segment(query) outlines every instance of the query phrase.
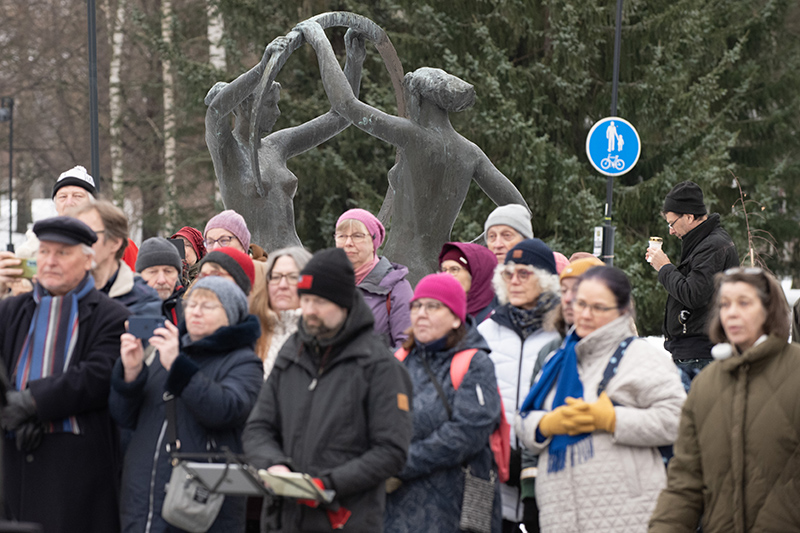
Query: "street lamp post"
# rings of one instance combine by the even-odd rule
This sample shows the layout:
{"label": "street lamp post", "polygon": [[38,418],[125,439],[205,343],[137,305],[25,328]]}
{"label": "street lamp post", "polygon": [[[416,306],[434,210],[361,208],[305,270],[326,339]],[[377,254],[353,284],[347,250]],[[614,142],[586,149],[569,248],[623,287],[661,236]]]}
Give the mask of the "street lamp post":
{"label": "street lamp post", "polygon": [[7,251],[14,252],[13,237],[12,232],[13,212],[12,208],[13,202],[13,178],[13,113],[14,99],[11,97],[2,97],[0,100],[0,122],[9,122],[9,186],[8,190],[9,200],[9,239],[7,247]]}

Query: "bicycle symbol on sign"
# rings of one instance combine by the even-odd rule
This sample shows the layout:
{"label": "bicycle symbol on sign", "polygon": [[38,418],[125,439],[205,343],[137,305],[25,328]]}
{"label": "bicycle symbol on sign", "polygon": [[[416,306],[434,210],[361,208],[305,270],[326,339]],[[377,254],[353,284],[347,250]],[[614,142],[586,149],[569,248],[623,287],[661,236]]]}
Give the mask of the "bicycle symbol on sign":
{"label": "bicycle symbol on sign", "polygon": [[624,160],[620,159],[620,157],[616,155],[608,155],[607,157],[601,160],[600,164],[602,169],[608,169],[612,167],[616,170],[619,171],[623,169],[625,165]]}

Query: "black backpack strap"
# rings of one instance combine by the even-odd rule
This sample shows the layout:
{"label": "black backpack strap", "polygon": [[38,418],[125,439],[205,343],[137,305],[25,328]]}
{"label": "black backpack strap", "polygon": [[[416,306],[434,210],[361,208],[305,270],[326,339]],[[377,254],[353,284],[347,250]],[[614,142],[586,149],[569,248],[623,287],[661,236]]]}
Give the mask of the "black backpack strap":
{"label": "black backpack strap", "polygon": [[423,355],[419,358],[422,364],[432,383],[436,389],[438,395],[443,403],[447,413],[448,419],[452,419],[452,409],[446,397],[442,387],[438,380],[432,371],[423,353]]}

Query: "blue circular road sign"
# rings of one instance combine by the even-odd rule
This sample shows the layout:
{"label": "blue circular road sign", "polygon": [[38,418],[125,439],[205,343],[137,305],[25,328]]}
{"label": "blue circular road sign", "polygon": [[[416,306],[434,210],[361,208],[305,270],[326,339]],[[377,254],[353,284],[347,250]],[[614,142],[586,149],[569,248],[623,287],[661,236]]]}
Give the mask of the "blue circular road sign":
{"label": "blue circular road sign", "polygon": [[599,172],[607,176],[620,176],[631,170],[638,161],[641,153],[641,144],[639,135],[635,128],[627,121],[619,117],[606,117],[594,124],[587,137],[586,144],[586,153],[591,164]]}

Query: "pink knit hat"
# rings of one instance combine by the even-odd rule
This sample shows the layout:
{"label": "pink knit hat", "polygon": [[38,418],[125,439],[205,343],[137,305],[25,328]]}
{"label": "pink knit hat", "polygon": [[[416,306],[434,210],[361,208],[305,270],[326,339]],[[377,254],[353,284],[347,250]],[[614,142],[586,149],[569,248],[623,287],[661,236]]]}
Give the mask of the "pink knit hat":
{"label": "pink knit hat", "polygon": [[233,210],[225,210],[210,219],[206,225],[203,234],[204,238],[207,237],[208,231],[212,229],[219,228],[226,230],[233,234],[241,243],[245,251],[249,250],[251,235],[249,230],[243,217]]}
{"label": "pink knit hat", "polygon": [[553,253],[556,264],[556,270],[559,275],[569,264],[569,260],[564,255],[559,252],[554,251]]}
{"label": "pink knit hat", "polygon": [[374,247],[375,255],[377,255],[377,251],[385,239],[385,228],[377,218],[369,212],[363,209],[355,208],[347,211],[339,217],[335,227],[338,227],[344,220],[357,220],[364,224],[372,238]]}
{"label": "pink knit hat", "polygon": [[439,301],[449,308],[462,322],[466,322],[466,294],[461,285],[452,275],[445,273],[437,273],[426,276],[417,284],[411,302],[423,298],[430,298]]}

